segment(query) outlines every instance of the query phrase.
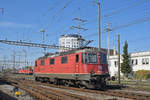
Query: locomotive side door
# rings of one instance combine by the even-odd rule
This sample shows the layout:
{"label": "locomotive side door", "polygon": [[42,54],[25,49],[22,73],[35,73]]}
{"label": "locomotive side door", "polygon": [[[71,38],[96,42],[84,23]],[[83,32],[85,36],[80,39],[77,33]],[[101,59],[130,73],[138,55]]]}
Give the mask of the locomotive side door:
{"label": "locomotive side door", "polygon": [[79,66],[80,68],[79,59],[79,54],[76,54],[75,59],[75,73],[79,73]]}

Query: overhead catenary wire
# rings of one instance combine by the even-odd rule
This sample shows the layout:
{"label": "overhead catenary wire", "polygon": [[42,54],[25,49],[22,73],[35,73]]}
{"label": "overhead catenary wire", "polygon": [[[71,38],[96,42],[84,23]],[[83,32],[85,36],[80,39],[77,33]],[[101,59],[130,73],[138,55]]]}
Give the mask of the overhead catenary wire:
{"label": "overhead catenary wire", "polygon": [[[63,7],[57,12],[53,14],[52,19],[51,21],[46,21],[49,23],[45,25],[43,24],[41,29],[47,30],[49,27],[50,29],[50,27],[53,23],[54,22],[56,17],[66,8],[70,5],[69,4],[74,0],[69,0],[69,1],[65,3]],[[45,12],[42,16],[41,14],[42,19],[44,19],[42,18],[48,14],[48,12],[55,10],[53,9],[56,9],[56,6],[54,7],[50,7],[46,12],[46,14]],[[31,27],[28,31],[28,32],[33,33],[33,29]],[[42,22],[41,18],[40,20],[40,24]],[[40,31],[39,29],[38,31]],[[53,18],[54,18],[54,19],[53,20]],[[43,27],[44,26],[46,27]],[[37,33],[37,32],[36,31],[36,33]]]}
{"label": "overhead catenary wire", "polygon": [[57,12],[52,16],[52,20],[50,24],[49,22],[44,29],[46,30],[55,20],[56,16],[57,18],[59,14],[71,4],[73,0],[69,0],[66,4],[65,2],[65,5]]}
{"label": "overhead catenary wire", "polygon": [[[145,17],[143,20],[142,18],[140,22],[140,19],[136,20],[134,21],[136,22],[133,21],[126,24],[118,25],[120,26],[113,27],[112,31],[115,30],[125,28],[130,26],[136,24],[142,23],[142,19],[144,23],[145,21]],[[92,37],[98,34],[96,33],[98,32],[94,32],[94,33],[84,36],[87,37]],[[143,0],[141,1],[143,2],[140,1],[141,5],[142,4],[146,2],[148,1],[146,0],[147,1]],[[139,5],[140,5],[139,2],[135,4],[134,5],[134,6]],[[106,33],[104,30],[102,33]],[[132,8],[131,4],[130,6],[127,7],[130,7],[131,6]],[[149,20],[148,18],[147,20]]]}
{"label": "overhead catenary wire", "polygon": [[[145,22],[150,21],[150,16],[146,17],[141,19],[139,19],[129,22],[126,24],[119,25],[111,28],[112,31],[118,30],[123,28],[127,28],[127,27],[131,26]],[[96,36],[98,34],[96,32],[91,34],[85,36],[85,37],[89,37]],[[106,33],[104,30],[102,33]]]}
{"label": "overhead catenary wire", "polygon": [[130,5],[124,8],[122,8],[116,11],[114,11],[108,14],[106,14],[102,17],[108,17],[112,16],[116,14],[118,14],[122,12],[131,8],[136,7],[142,4],[150,1],[150,0],[141,0],[143,1],[138,1],[132,5]]}
{"label": "overhead catenary wire", "polygon": [[122,7],[126,7],[133,4],[133,2],[134,2],[136,1],[126,0],[120,1],[122,0],[119,1],[121,2],[117,2],[117,5],[120,7],[115,7],[117,6],[113,7],[115,6],[109,8],[105,8],[102,10],[107,11],[109,11],[107,12],[113,11],[117,9],[122,9]]}
{"label": "overhead catenary wire", "polygon": [[111,29],[114,30],[115,30],[128,27],[133,25],[138,24],[145,22],[150,21],[150,16],[140,19],[135,20],[126,24],[124,24],[117,26]]}

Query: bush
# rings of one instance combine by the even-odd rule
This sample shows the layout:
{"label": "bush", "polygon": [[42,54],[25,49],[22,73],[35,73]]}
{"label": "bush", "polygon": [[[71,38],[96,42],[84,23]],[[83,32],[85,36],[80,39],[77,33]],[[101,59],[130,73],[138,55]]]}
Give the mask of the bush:
{"label": "bush", "polygon": [[135,72],[134,73],[134,77],[133,75],[134,79],[142,80],[140,79],[142,79],[146,80],[150,78],[150,70],[139,70]]}

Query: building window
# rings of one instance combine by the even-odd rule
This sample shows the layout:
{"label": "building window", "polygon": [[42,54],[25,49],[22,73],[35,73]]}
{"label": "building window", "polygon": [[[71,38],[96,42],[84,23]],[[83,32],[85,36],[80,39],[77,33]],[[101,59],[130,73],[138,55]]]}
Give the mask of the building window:
{"label": "building window", "polygon": [[40,65],[43,65],[41,66],[45,65],[45,63],[43,59],[42,58]]}
{"label": "building window", "polygon": [[55,59],[53,58],[51,59],[50,60],[50,65],[53,65],[55,63]]}
{"label": "building window", "polygon": [[68,57],[66,55],[65,57],[61,57],[61,63],[64,64],[68,62]]}
{"label": "building window", "polygon": [[142,60],[142,64],[149,64],[149,58],[143,58]]}
{"label": "building window", "polygon": [[138,64],[138,60],[136,58],[135,63],[137,66]]}
{"label": "building window", "polygon": [[117,67],[118,63],[116,60],[114,63],[115,67]]}
{"label": "building window", "polygon": [[132,65],[137,65],[138,64],[138,60],[136,59],[132,59],[131,62]]}
{"label": "building window", "polygon": [[149,64],[149,58],[146,59],[146,64]]}
{"label": "building window", "polygon": [[134,60],[131,60],[131,64],[133,65],[134,64]]}
{"label": "building window", "polygon": [[145,59],[142,59],[142,64],[145,64]]}

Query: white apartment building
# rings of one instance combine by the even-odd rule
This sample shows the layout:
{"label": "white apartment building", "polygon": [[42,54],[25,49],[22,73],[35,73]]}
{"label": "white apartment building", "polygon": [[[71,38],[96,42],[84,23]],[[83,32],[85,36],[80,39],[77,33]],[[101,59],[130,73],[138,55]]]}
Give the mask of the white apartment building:
{"label": "white apartment building", "polygon": [[[79,48],[80,46],[83,42],[83,40],[81,36],[80,37],[80,41],[77,34],[64,34],[66,35],[61,35],[59,39],[59,48],[60,46],[59,51],[62,52],[67,51],[70,47],[70,49],[75,48]],[[65,47],[67,48],[64,48]]]}
{"label": "white apartment building", "polygon": [[[132,53],[130,54],[131,60],[131,64],[130,62],[133,72],[140,70],[150,70],[150,51],[143,51],[145,52],[140,52]],[[118,60],[118,56],[116,55],[112,55],[114,56],[110,56],[108,60],[109,66],[109,71],[111,76],[116,76],[118,73],[118,66],[117,62]],[[122,55],[120,61],[122,64]],[[122,76],[122,73],[121,74]]]}

